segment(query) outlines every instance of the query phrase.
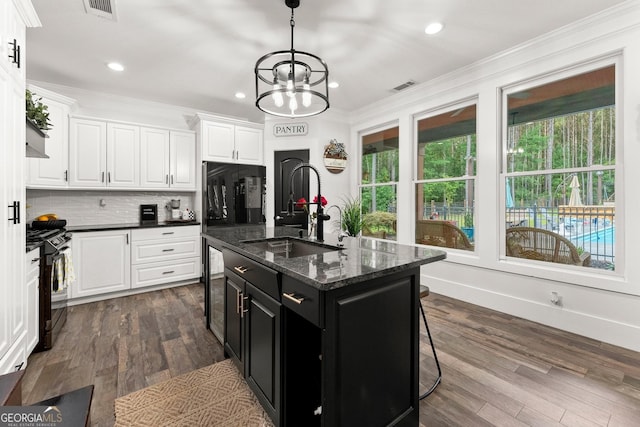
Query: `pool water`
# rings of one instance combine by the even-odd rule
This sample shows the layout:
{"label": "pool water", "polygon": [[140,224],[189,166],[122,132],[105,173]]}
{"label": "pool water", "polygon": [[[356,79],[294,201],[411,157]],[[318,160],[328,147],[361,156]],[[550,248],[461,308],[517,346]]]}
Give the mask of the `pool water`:
{"label": "pool water", "polygon": [[585,241],[595,242],[607,244],[613,244],[615,241],[615,227],[608,227],[587,235],[583,237]]}

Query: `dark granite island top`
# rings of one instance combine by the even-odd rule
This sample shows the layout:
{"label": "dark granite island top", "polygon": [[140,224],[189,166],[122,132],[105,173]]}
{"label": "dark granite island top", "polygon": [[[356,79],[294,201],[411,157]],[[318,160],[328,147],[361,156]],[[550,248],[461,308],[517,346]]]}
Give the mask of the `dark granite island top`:
{"label": "dark granite island top", "polygon": [[[394,242],[365,238],[344,237],[342,249],[319,254],[290,258],[286,258],[268,251],[258,249],[243,241],[285,236],[298,237],[299,230],[286,227],[267,228],[263,226],[247,226],[243,227],[231,227],[211,228],[201,235],[214,247],[219,249],[226,247],[275,270],[321,290],[330,290],[351,284],[365,281],[403,271],[446,258],[446,252],[439,250],[400,244]],[[334,246],[338,243],[337,235],[326,234],[324,244]]]}

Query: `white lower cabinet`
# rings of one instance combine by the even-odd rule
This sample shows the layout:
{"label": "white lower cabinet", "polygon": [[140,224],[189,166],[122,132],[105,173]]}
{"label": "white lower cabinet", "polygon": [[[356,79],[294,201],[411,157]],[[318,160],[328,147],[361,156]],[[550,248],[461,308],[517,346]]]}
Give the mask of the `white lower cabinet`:
{"label": "white lower cabinet", "polygon": [[72,242],[74,266],[77,281],[69,289],[69,298],[74,299],[95,296],[181,281],[201,278],[200,247],[200,226],[191,226],[161,227],[91,232],[74,232]]}
{"label": "white lower cabinet", "polygon": [[131,280],[130,245],[130,230],[114,230],[112,231],[86,232],[74,233],[72,241],[74,268],[76,276],[76,283],[69,288],[70,298],[76,298],[85,297],[130,289]]}
{"label": "white lower cabinet", "polygon": [[200,278],[200,230],[199,226],[181,226],[177,227],[164,227],[145,229],[132,229],[132,288],[138,288],[183,280]]}
{"label": "white lower cabinet", "polygon": [[40,248],[37,248],[27,253],[25,263],[27,294],[26,345],[26,354],[29,355],[33,350],[37,344],[39,339],[39,292],[40,270]]}

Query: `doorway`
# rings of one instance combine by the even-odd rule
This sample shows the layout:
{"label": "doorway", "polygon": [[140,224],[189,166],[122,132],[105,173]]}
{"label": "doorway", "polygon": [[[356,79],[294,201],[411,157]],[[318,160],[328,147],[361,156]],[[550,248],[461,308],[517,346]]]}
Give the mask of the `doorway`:
{"label": "doorway", "polygon": [[[294,214],[290,216],[287,209],[290,195],[290,177],[291,173],[296,166],[300,164],[309,162],[309,150],[290,150],[286,151],[274,151],[274,164],[275,224],[277,226],[288,226],[305,229],[306,230],[308,226],[308,216],[304,210],[294,205]],[[304,168],[303,170],[296,173],[293,182],[293,186],[294,202],[303,197],[309,202],[309,176],[308,169]]]}

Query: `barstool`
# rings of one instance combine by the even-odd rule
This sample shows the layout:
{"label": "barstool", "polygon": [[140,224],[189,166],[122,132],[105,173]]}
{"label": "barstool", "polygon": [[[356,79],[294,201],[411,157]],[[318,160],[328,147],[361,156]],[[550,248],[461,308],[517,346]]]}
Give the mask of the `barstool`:
{"label": "barstool", "polygon": [[442,374],[440,366],[430,331],[429,329],[425,312],[422,306],[421,300],[429,295],[429,287],[420,284],[419,304],[422,316],[427,333],[433,353],[434,358],[438,371],[438,376],[435,381],[433,385],[424,393],[418,398],[421,400],[431,394],[441,382]]}

